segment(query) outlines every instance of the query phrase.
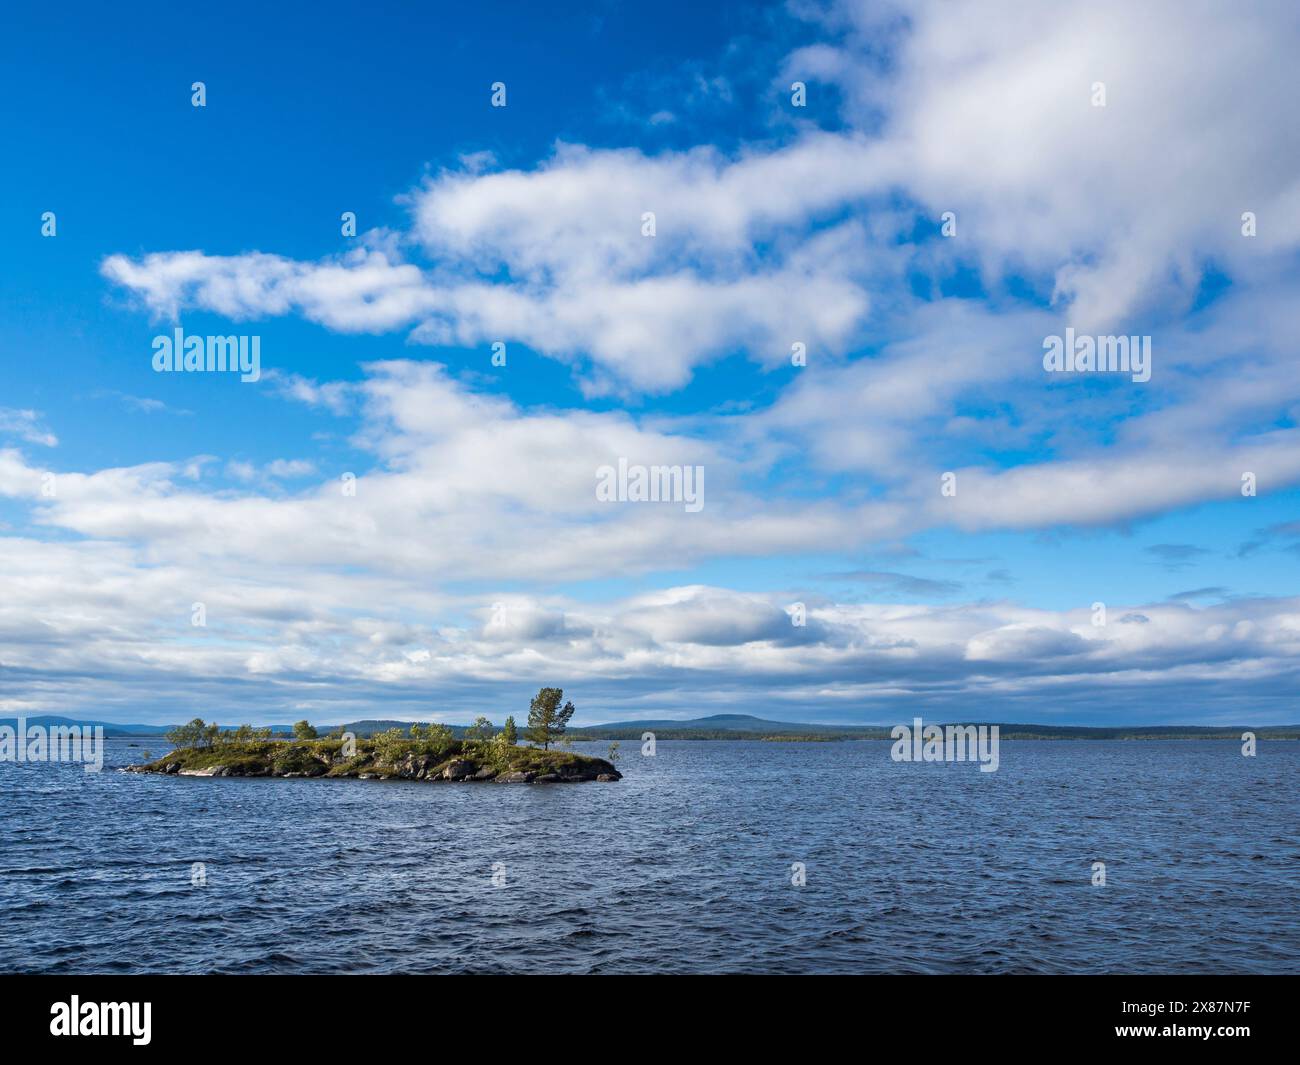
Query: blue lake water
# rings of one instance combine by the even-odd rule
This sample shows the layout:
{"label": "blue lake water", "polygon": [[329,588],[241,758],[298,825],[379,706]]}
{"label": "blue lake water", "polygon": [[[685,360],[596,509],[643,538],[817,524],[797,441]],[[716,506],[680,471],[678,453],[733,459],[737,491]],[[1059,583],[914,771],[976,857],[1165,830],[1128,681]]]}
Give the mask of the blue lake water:
{"label": "blue lake water", "polygon": [[[889,760],[889,743],[660,742],[654,758],[623,742],[620,783],[545,786],[175,778],[113,772],[159,742],[109,740],[105,772],[90,775],[69,764],[0,764],[0,972],[634,972],[915,973],[1300,972],[1300,742],[1264,742],[1250,759],[1231,741],[1003,742],[999,771],[982,774],[974,764],[899,764]],[[1106,886],[1091,884],[1095,861],[1106,863]],[[795,862],[806,866],[806,886],[790,883]],[[604,755],[608,743],[575,744],[575,750]],[[206,886],[190,883],[195,862],[205,865]]]}

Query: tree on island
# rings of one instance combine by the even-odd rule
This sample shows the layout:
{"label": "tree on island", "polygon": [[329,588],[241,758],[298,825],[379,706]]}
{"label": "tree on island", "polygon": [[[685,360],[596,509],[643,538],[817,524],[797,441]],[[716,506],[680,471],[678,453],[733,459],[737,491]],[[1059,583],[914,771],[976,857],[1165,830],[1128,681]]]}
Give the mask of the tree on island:
{"label": "tree on island", "polygon": [[306,720],[302,720],[293,725],[293,734],[296,740],[313,740],[318,738],[317,730]]}
{"label": "tree on island", "polygon": [[569,702],[560,707],[564,692],[558,688],[542,688],[531,701],[528,719],[528,738],[530,742],[541,745],[546,749],[564,734],[567,724],[575,711],[573,704]]}
{"label": "tree on island", "polygon": [[180,748],[207,746],[213,746],[219,735],[217,724],[208,725],[200,718],[195,718],[186,725],[182,725],[168,731],[165,735],[166,740],[175,747]]}
{"label": "tree on island", "polygon": [[481,741],[487,741],[492,738],[493,726],[489,719],[483,716],[479,716],[472,725],[467,727],[465,734],[466,740]]}
{"label": "tree on island", "polygon": [[518,730],[513,716],[507,716],[504,723],[502,734],[504,743],[510,746],[516,745],[518,741]]}
{"label": "tree on island", "polygon": [[[440,723],[432,723],[423,726],[417,723],[410,725],[409,735],[413,739],[422,742],[427,750],[432,753],[443,752],[453,744],[453,734],[449,727]],[[400,730],[390,730],[390,732],[397,732]]]}

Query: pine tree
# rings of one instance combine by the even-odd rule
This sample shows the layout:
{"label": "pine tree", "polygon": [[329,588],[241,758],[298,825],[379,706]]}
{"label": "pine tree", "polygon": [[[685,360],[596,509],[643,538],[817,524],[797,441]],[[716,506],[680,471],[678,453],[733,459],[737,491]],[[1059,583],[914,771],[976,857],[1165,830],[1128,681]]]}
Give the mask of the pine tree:
{"label": "pine tree", "polygon": [[504,743],[511,746],[517,745],[518,740],[518,730],[513,716],[507,716],[503,728]]}
{"label": "pine tree", "polygon": [[564,692],[558,688],[542,688],[531,701],[528,719],[528,739],[535,744],[541,744],[545,749],[563,734],[569,720],[575,711],[572,702],[566,703],[561,707]]}

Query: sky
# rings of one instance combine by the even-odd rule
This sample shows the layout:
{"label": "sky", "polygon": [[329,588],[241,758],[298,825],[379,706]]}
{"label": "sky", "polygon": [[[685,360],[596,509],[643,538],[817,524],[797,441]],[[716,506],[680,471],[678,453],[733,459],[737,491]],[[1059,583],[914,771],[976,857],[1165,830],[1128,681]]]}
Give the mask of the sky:
{"label": "sky", "polygon": [[[1292,3],[868,3],[314,4],[311,15],[270,5],[45,5],[6,10],[0,52],[6,156],[0,191],[0,712],[160,724],[199,716],[225,724],[521,716],[538,686],[563,686],[576,723],[730,713],[824,723],[973,720],[1067,724],[1291,724],[1299,721],[1300,412],[1300,125],[1295,120],[1300,12]],[[245,337],[258,372],[158,370],[156,337]],[[1150,374],[1047,365],[1051,338],[1131,337]],[[696,494],[651,502],[599,486],[620,465],[692,472]]]}

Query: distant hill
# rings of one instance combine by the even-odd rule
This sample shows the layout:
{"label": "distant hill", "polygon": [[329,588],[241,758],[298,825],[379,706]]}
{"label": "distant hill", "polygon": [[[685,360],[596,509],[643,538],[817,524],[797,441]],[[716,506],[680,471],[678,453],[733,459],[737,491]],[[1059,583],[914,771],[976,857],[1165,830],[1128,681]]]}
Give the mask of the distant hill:
{"label": "distant hill", "polygon": [[586,727],[590,729],[675,728],[699,729],[712,731],[763,732],[778,729],[786,733],[837,731],[877,727],[873,726],[841,726],[773,721],[743,714],[718,714],[694,719],[650,719],[616,722]]}
{"label": "distant hill", "polygon": [[[720,714],[690,719],[642,719],[587,726],[570,726],[568,733],[576,740],[639,740],[644,732],[653,732],[657,739],[724,740],[824,740],[889,739],[892,725],[837,725],[775,721],[744,714]],[[1300,739],[1300,725],[1263,727],[1178,725],[1094,727],[967,721],[962,724],[998,724],[1001,739],[1085,740],[1176,739],[1239,739],[1243,731],[1253,731],[1260,739]],[[122,724],[49,715],[26,717],[27,725],[97,725],[103,727],[105,736],[159,736],[175,725]],[[407,733],[413,722],[388,719],[364,719],[339,725],[314,723],[321,737],[338,728],[364,738],[395,728]],[[276,735],[292,734],[290,725],[269,726]],[[468,726],[450,725],[454,738],[463,738]],[[526,728],[525,715],[517,715],[521,736]],[[16,718],[0,718],[0,725],[16,726]],[[235,726],[222,726],[225,731]]]}
{"label": "distant hill", "polygon": [[[40,726],[45,727],[78,725],[103,728],[105,736],[159,736],[174,728],[176,724],[151,725],[107,722],[93,719],[73,718],[54,715],[36,715],[23,718],[29,726]],[[383,719],[366,719],[341,725],[315,724],[319,734],[323,736],[328,732],[341,728],[363,739],[395,727],[406,733],[413,722]],[[292,735],[292,725],[276,724],[269,727],[274,735]],[[449,726],[455,738],[462,738],[468,726]],[[0,724],[16,728],[16,717],[0,718]],[[221,725],[221,732],[232,731],[236,725]]]}
{"label": "distant hill", "polygon": [[[644,731],[654,732],[657,739],[889,739],[893,725],[834,725],[772,721],[748,715],[725,714],[685,720],[653,719],[616,722],[584,727],[569,727],[575,738],[598,739],[639,739]],[[1283,739],[1300,739],[1300,726],[1253,727],[1249,726],[1130,726],[1100,727],[966,721],[961,724],[997,724],[1002,739],[1135,739],[1210,738],[1239,739],[1243,731],[1251,730],[1260,738]]]}
{"label": "distant hill", "polygon": [[[156,736],[161,735],[177,726],[173,724],[152,725],[108,722],[93,719],[75,718],[53,715],[37,715],[23,717],[28,726],[40,726],[48,728],[58,726],[102,727],[105,736]],[[288,734],[292,732],[292,727],[288,725],[269,726],[275,734]],[[17,722],[15,717],[0,718],[0,724],[16,728]],[[222,726],[222,731],[229,731],[236,726]]]}
{"label": "distant hill", "polygon": [[653,731],[657,738],[721,738],[725,739],[758,738],[771,735],[834,735],[843,739],[881,731],[888,735],[888,726],[841,726],[774,721],[743,714],[719,714],[693,719],[648,719],[614,722],[585,727],[571,726],[568,731],[578,737],[597,739],[614,739],[639,738],[643,731]]}
{"label": "distant hill", "polygon": [[[125,724],[49,715],[24,716],[27,726],[41,726],[47,728],[58,726],[101,726],[105,736],[147,736],[160,735],[175,726],[168,725]],[[0,718],[0,725],[7,725],[12,728],[17,728],[17,719],[13,717]]]}

